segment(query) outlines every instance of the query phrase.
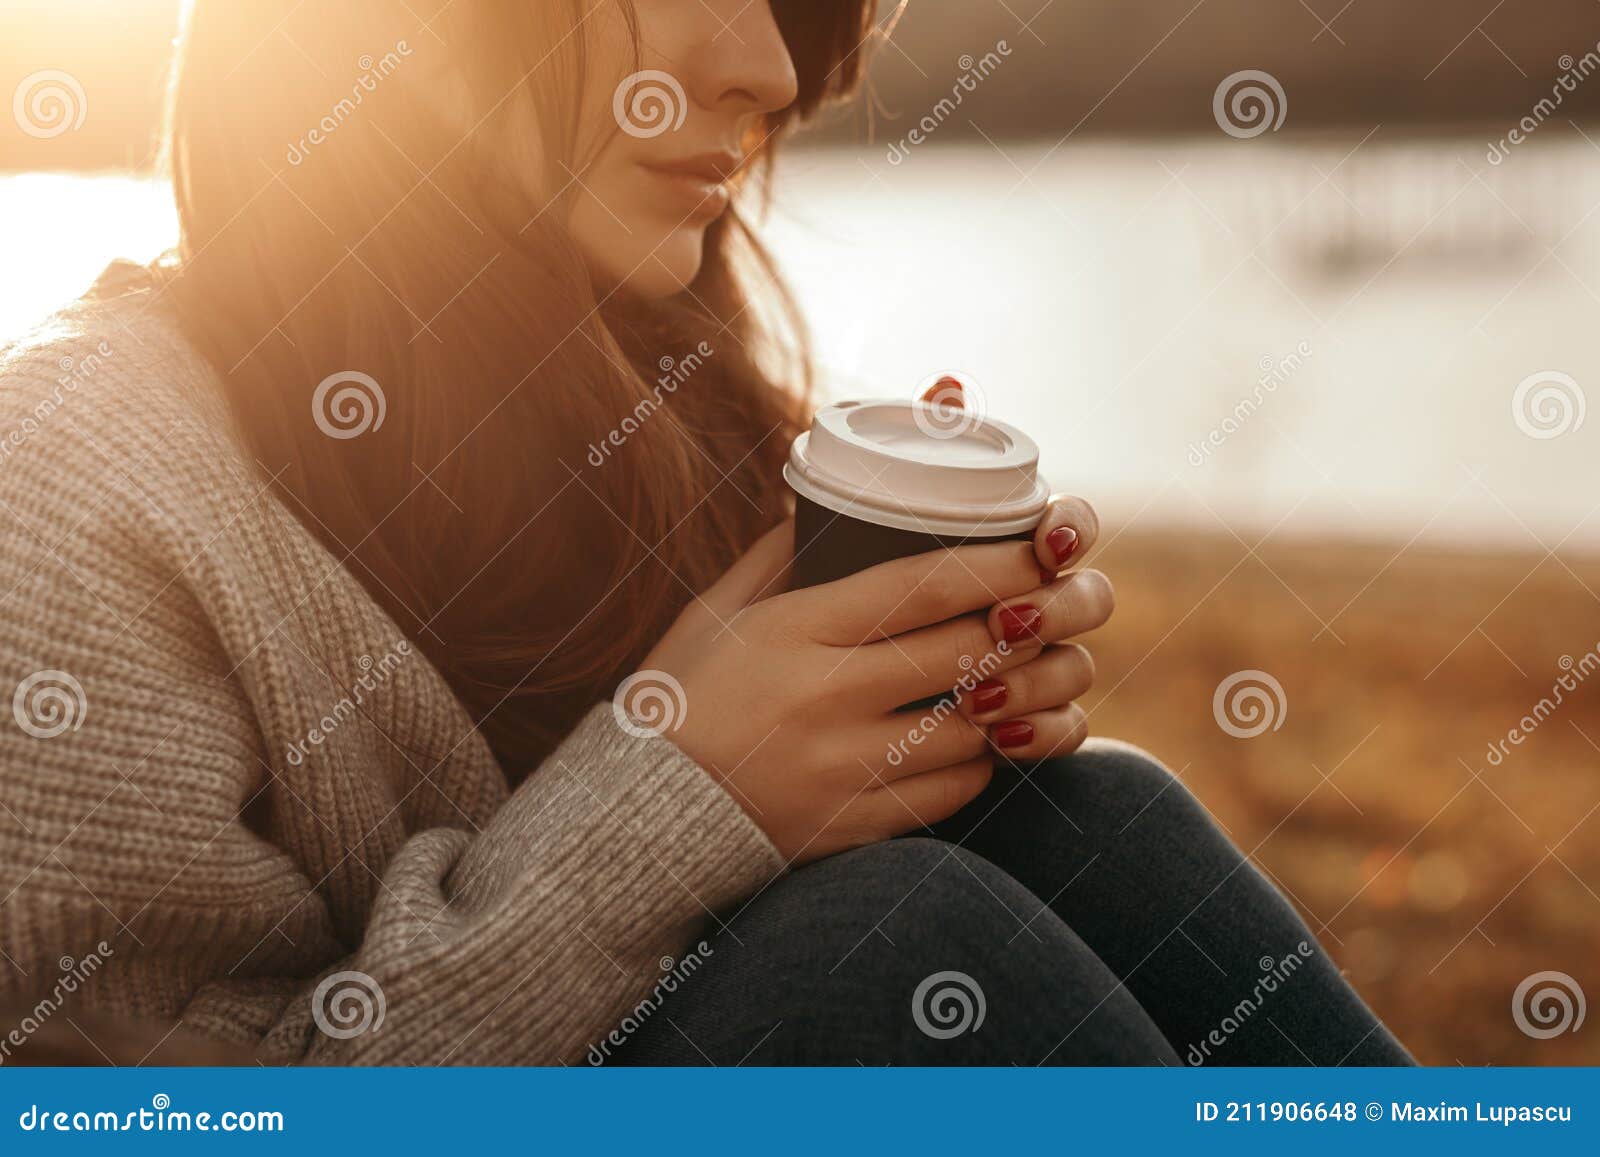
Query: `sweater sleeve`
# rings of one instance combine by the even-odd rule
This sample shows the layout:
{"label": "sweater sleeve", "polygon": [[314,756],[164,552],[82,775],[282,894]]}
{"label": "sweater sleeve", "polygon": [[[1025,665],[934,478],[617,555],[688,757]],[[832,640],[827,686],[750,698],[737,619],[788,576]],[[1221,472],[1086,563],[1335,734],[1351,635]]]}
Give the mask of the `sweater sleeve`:
{"label": "sweater sleeve", "polygon": [[[359,951],[343,966],[341,979],[323,978],[306,1003],[320,1031],[312,1032],[306,1058],[319,1063],[571,1063],[613,1028],[723,907],[747,894],[781,870],[781,860],[769,841],[710,777],[663,738],[638,738],[619,729],[606,703],[595,707],[563,744],[511,797],[479,835],[441,829],[412,837],[392,863]],[[344,1032],[376,1017],[382,992],[382,1027],[346,1037]],[[356,1024],[340,1024],[340,985],[354,1002],[345,1008]]]}
{"label": "sweater sleeve", "polygon": [[[312,540],[283,553],[257,546],[271,503],[256,480],[239,482],[214,465],[221,457],[193,414],[178,406],[130,418],[136,395],[109,352],[97,377],[50,400],[53,351],[34,378],[0,378],[0,703],[0,855],[0,1006],[33,1009],[33,1019],[82,1013],[167,1023],[257,1049],[264,1060],[311,1063],[500,1064],[579,1062],[726,908],[780,872],[782,858],[737,802],[667,739],[630,734],[602,703],[512,792],[440,675],[419,654],[336,731],[301,760],[284,754],[330,706],[325,655],[350,667],[392,641],[392,624]],[[454,755],[420,768],[409,753],[443,743]],[[131,340],[115,356],[143,356]]]}
{"label": "sweater sleeve", "polygon": [[[345,1064],[578,1064],[727,907],[759,888],[783,868],[779,853],[728,794],[666,739],[637,737],[618,727],[609,703],[596,705],[561,745],[475,829],[438,825],[410,831],[380,860],[365,848],[342,863],[351,872],[376,871],[354,952],[336,927],[327,881],[311,878],[300,858],[263,836],[255,812],[277,781],[207,689],[159,653],[164,644],[148,624],[143,643],[80,603],[72,616],[23,596],[0,604],[0,664],[17,707],[0,732],[0,1006],[31,1007],[60,977],[58,961],[93,959],[100,971],[76,998],[86,1010],[157,1018],[258,1047],[269,1062]],[[52,581],[67,606],[89,597],[81,588]],[[0,565],[7,586],[27,564]]]}

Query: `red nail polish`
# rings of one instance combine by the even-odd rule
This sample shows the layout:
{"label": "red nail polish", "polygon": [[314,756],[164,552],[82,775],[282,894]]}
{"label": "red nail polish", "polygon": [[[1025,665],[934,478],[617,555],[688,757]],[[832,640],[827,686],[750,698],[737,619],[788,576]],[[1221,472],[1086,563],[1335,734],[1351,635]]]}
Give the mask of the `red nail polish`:
{"label": "red nail polish", "polygon": [[939,378],[924,393],[920,400],[927,404],[933,404],[963,409],[965,401],[963,383],[952,375],[944,375]]}
{"label": "red nail polish", "polygon": [[994,743],[1001,748],[1012,748],[1024,746],[1031,742],[1034,736],[1034,727],[1025,721],[1010,721],[994,727],[991,732]]}
{"label": "red nail polish", "polygon": [[1005,683],[998,679],[987,679],[974,687],[972,693],[972,702],[976,713],[987,713],[998,710],[1004,706],[1009,694]]}
{"label": "red nail polish", "polygon": [[999,618],[1003,640],[1008,643],[1016,643],[1035,636],[1042,621],[1042,615],[1035,607],[1028,605],[1002,608]]}
{"label": "red nail polish", "polygon": [[1055,529],[1048,533],[1046,537],[1047,544],[1055,555],[1058,565],[1064,565],[1077,548],[1078,540],[1077,532],[1071,527],[1063,526]]}

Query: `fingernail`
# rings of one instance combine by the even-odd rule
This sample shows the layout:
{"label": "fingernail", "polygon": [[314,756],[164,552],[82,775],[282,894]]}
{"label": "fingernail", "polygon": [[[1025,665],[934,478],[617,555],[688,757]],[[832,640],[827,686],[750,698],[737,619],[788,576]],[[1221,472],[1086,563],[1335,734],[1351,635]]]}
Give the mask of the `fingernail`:
{"label": "fingernail", "polygon": [[1025,721],[1010,721],[996,726],[991,730],[992,739],[999,748],[1012,748],[1024,746],[1031,742],[1034,736],[1034,727]]}
{"label": "fingernail", "polygon": [[962,382],[953,376],[943,375],[925,391],[921,399],[922,403],[964,408],[964,392]]}
{"label": "fingernail", "polygon": [[1041,613],[1030,605],[1003,608],[1000,613],[1000,624],[1003,640],[1008,643],[1016,643],[1035,636],[1042,619]]}
{"label": "fingernail", "polygon": [[1071,527],[1063,526],[1055,529],[1047,534],[1046,541],[1057,561],[1058,566],[1064,564],[1071,556],[1076,549],[1078,542],[1077,532]]}
{"label": "fingernail", "polygon": [[974,687],[972,693],[972,702],[976,713],[988,713],[999,709],[1004,706],[1008,695],[1006,684],[998,679],[987,679]]}

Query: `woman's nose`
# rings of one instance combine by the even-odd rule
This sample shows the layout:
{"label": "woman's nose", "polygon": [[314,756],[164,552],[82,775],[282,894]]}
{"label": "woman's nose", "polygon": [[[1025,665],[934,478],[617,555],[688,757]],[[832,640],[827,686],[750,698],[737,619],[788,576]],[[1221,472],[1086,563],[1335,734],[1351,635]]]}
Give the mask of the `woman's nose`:
{"label": "woman's nose", "polygon": [[693,52],[690,82],[694,101],[708,110],[744,113],[766,113],[781,110],[796,100],[797,79],[792,58],[767,0],[705,0],[701,7],[707,28]]}

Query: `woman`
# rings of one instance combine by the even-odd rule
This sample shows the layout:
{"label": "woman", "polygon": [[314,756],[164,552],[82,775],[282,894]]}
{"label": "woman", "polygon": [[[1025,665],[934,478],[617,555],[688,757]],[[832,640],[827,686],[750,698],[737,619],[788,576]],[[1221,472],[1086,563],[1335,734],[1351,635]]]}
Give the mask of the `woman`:
{"label": "woman", "polygon": [[[887,565],[825,587],[783,594],[793,535],[777,467],[807,412],[804,348],[773,272],[738,215],[785,129],[855,86],[873,15],[864,1],[457,2],[425,17],[386,0],[317,7],[195,0],[182,40],[167,141],[183,233],[178,251],[151,271],[115,268],[94,295],[6,354],[2,655],[18,686],[2,749],[5,995],[47,1014],[73,1004],[249,1048],[260,1060],[404,1063],[937,1061],[1199,1063],[1203,1060],[1370,1063],[1405,1059],[1291,911],[1159,766],[1131,748],[1083,743],[1089,654],[1067,640],[1107,620],[1111,588],[1094,570],[1069,570],[1098,534],[1093,511],[1074,498],[1054,502],[1033,544],[985,545]],[[1013,646],[1000,672],[897,766],[884,758],[905,727],[893,706],[947,689],[1002,638]],[[665,735],[625,722],[607,700],[633,672],[682,690],[680,717]],[[1239,1011],[1267,957],[1296,963],[1255,1018]],[[951,1025],[942,972],[959,978],[979,1025]],[[72,956],[74,984],[34,1006]]]}

